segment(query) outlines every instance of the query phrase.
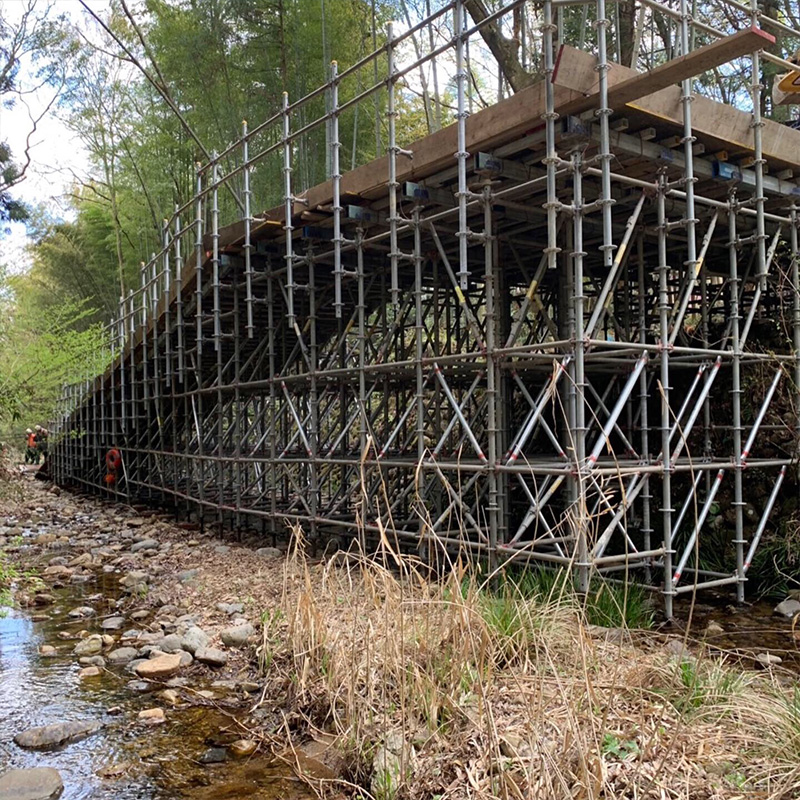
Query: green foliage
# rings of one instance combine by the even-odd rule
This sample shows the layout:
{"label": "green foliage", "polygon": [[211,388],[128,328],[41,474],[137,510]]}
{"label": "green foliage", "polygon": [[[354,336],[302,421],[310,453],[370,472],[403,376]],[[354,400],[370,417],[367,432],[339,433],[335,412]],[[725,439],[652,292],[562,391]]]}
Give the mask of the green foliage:
{"label": "green foliage", "polygon": [[675,708],[683,714],[691,714],[703,709],[712,711],[717,710],[722,715],[728,714],[731,706],[731,699],[741,692],[745,684],[744,674],[739,671],[728,668],[724,663],[717,661],[701,661],[687,656],[676,665],[677,673],[681,689],[672,701]]}
{"label": "green foliage", "polygon": [[9,559],[8,555],[2,550],[0,550],[0,617],[5,616],[12,602],[11,595],[11,590],[12,584],[16,581],[19,576],[17,569]]}
{"label": "green foliage", "polygon": [[281,629],[286,617],[280,609],[267,609],[261,613],[262,640],[257,650],[259,673],[264,675],[268,673],[275,659],[281,644]]}
{"label": "green foliage", "polygon": [[632,582],[620,583],[611,583],[598,579],[593,582],[586,600],[586,612],[589,623],[609,627],[623,627],[643,629],[653,626],[654,608],[647,590],[640,585]]}
{"label": "green foliage", "polygon": [[[755,554],[748,573],[748,584],[761,596],[779,599],[784,599],[789,591],[800,589],[800,514],[796,510],[792,513],[784,512],[785,516],[778,520],[777,530],[766,532]],[[790,498],[784,504],[788,506]]]}
{"label": "green foliage", "polygon": [[72,381],[87,370],[97,373],[105,366],[102,329],[96,324],[86,326],[82,324],[91,312],[85,304],[63,299],[45,309],[31,302],[31,297],[18,287],[25,278],[9,278],[0,273],[0,425],[6,426],[10,423],[23,418],[44,422],[50,418],[63,384]]}
{"label": "green foliage", "polygon": [[558,569],[534,568],[510,573],[506,578],[522,596],[545,602],[569,603],[583,608],[588,623],[608,627],[622,627],[644,629],[651,627],[654,619],[654,607],[646,589],[634,582],[612,582],[597,578],[592,580],[589,592],[581,598],[574,589],[569,571]]}
{"label": "green foliage", "polygon": [[25,204],[13,198],[4,187],[10,187],[16,184],[20,178],[20,169],[12,159],[11,151],[6,142],[0,142],[0,223],[12,222],[25,220],[28,215],[28,210]]}
{"label": "green foliage", "polygon": [[603,738],[601,745],[601,751],[603,755],[607,757],[611,756],[619,760],[623,760],[638,755],[640,751],[636,741],[632,740],[624,740],[611,733],[606,733]]}

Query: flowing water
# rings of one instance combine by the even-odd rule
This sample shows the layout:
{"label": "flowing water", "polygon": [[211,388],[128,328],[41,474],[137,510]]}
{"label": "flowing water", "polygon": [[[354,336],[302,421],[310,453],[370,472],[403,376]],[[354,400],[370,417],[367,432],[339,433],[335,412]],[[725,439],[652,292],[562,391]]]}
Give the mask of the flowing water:
{"label": "flowing water", "polygon": [[[709,592],[698,594],[698,599],[693,605],[687,597],[675,605],[676,627],[685,630],[688,623],[691,638],[705,641],[711,650],[723,653],[733,660],[740,660],[743,667],[757,666],[756,656],[768,653],[782,658],[781,668],[800,674],[800,625],[795,626],[791,620],[774,614],[774,607],[778,601],[759,600],[739,606],[734,603],[731,593]],[[711,622],[723,628],[721,632],[705,632]]]}
{"label": "flowing water", "polygon": [[[213,708],[196,706],[183,709],[166,709],[168,724],[149,729],[136,723],[137,711],[160,704],[152,695],[134,696],[124,686],[133,677],[120,668],[86,680],[78,677],[79,666],[71,652],[74,642],[57,638],[60,630],[75,633],[84,627],[93,631],[91,620],[72,620],[66,613],[78,605],[94,605],[99,617],[114,599],[111,585],[92,584],[55,589],[56,601],[44,614],[6,608],[0,622],[0,774],[11,768],[50,766],[60,771],[65,787],[62,800],[94,799],[155,800],[190,797],[205,800],[252,798],[302,800],[313,795],[282,766],[257,754],[247,759],[206,766],[198,760],[211,744],[224,744],[246,735],[232,717]],[[54,751],[45,752],[24,750],[13,743],[13,736],[26,728],[71,720],[97,720],[105,725],[98,733]],[[38,655],[41,644],[56,645],[59,656],[50,658]],[[116,706],[122,711],[110,715],[109,711]]]}

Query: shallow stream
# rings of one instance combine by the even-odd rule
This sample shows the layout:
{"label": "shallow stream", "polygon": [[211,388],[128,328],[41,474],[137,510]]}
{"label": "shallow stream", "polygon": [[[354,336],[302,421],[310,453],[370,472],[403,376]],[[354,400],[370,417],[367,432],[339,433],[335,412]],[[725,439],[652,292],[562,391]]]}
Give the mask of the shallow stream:
{"label": "shallow stream", "polygon": [[[178,798],[217,799],[253,798],[299,800],[313,796],[286,768],[260,755],[206,766],[199,759],[211,746],[242,738],[246,734],[231,715],[205,705],[166,709],[167,723],[150,729],[136,722],[139,709],[164,705],[151,694],[133,695],[124,686],[133,677],[121,668],[105,669],[99,677],[79,679],[79,666],[71,651],[75,641],[59,639],[59,632],[75,633],[84,628],[95,632],[114,600],[113,586],[92,583],[53,590],[55,603],[43,610],[5,609],[0,621],[0,774],[11,768],[46,766],[58,769],[65,785],[62,800],[96,799],[155,800]],[[24,750],[13,742],[14,735],[31,727],[73,720],[97,720],[105,725],[98,733],[57,750],[47,752]],[[69,609],[91,604],[98,613],[89,620],[68,618]],[[57,657],[42,657],[38,651],[43,643],[58,647]]]}

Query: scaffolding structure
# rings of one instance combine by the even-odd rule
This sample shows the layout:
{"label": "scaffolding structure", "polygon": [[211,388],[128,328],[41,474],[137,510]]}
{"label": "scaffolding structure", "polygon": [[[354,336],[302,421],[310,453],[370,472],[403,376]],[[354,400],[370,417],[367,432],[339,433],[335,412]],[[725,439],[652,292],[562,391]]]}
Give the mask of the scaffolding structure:
{"label": "scaffolding structure", "polygon": [[[701,587],[732,585],[742,601],[750,563],[797,460],[800,404],[800,285],[796,199],[800,194],[800,132],[763,117],[762,59],[792,70],[793,65],[769,51],[775,35],[800,35],[736,0],[717,1],[702,15],[686,1],[638,4],[633,62],[652,66],[644,73],[618,63],[621,34],[618,5],[601,0],[547,0],[534,4],[542,79],[471,115],[471,57],[491,25],[498,31],[524,3],[514,0],[474,23],[461,0],[454,0],[399,34],[390,28],[385,43],[347,71],[332,65],[329,82],[276,113],[197,169],[195,194],[164,223],[162,250],[141,270],[141,288],[122,299],[109,336],[109,369],[65,389],[51,441],[54,480],[129,501],[162,505],[210,524],[278,536],[298,524],[312,540],[333,535],[368,543],[389,535],[428,556],[441,549],[471,552],[494,567],[509,560],[571,567],[583,591],[595,574],[633,574],[663,594],[668,617],[676,595]],[[404,148],[398,141],[398,91],[431,63],[453,78],[454,123]],[[339,120],[346,109],[380,103],[386,114],[386,155],[343,174]],[[701,75],[733,65],[749,84],[748,111],[723,105],[697,91]],[[320,186],[299,186],[295,178],[303,138],[324,128],[330,155],[330,181]],[[283,180],[283,205],[259,216],[249,176],[267,162]],[[729,563],[719,566],[708,531],[725,496],[732,510]],[[342,104],[341,82],[378,64],[386,76]],[[451,34],[403,62],[409,37],[437,25]],[[105,453],[113,446],[122,452],[121,474],[107,484]],[[239,220],[223,219],[225,187],[238,194]],[[327,111],[310,122],[302,110],[324,93]],[[648,33],[661,31],[659,53]]]}

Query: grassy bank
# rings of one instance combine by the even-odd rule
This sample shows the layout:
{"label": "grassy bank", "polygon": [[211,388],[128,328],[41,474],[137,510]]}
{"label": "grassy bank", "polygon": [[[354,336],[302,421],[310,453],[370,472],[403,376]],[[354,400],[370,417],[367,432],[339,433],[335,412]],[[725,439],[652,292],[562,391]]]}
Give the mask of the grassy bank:
{"label": "grassy bank", "polygon": [[[322,730],[335,734],[347,760],[346,781],[318,781],[320,791],[377,798],[739,798],[744,796],[791,799],[800,795],[800,696],[776,674],[747,672],[720,659],[681,653],[681,641],[646,633],[597,628],[598,615],[610,624],[635,611],[647,623],[649,611],[635,589],[611,590],[597,585],[587,601],[579,600],[554,573],[503,582],[491,589],[459,564],[441,582],[431,582],[420,565],[386,547],[380,559],[337,559],[326,564],[310,564],[299,546],[286,562],[282,606],[265,614],[260,657],[275,696],[281,698],[288,715],[285,730],[297,739]],[[633,601],[626,609],[618,607],[621,595]]]}

